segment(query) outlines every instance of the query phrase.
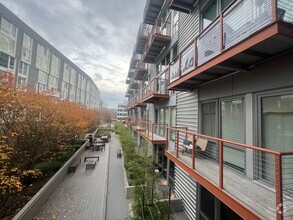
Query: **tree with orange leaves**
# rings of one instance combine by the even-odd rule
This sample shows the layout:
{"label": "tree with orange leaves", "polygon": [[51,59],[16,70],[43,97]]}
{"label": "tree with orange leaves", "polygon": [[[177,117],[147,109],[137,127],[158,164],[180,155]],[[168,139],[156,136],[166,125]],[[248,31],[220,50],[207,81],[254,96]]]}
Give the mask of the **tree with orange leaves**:
{"label": "tree with orange leaves", "polygon": [[53,158],[73,139],[83,133],[88,132],[90,128],[98,126],[99,118],[97,111],[87,109],[75,103],[60,100],[53,96],[49,92],[45,94],[36,93],[26,88],[16,88],[14,85],[14,79],[11,73],[2,73],[2,78],[0,75],[0,208],[11,194],[21,191],[23,184],[32,179],[37,177],[41,174],[39,170],[34,169],[35,163]]}

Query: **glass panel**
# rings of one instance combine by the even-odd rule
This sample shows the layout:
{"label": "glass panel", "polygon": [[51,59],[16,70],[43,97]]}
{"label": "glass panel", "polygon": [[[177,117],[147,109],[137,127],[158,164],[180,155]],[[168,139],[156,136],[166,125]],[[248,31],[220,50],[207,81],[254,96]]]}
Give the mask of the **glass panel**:
{"label": "glass panel", "polygon": [[202,14],[203,20],[203,29],[204,29],[216,18],[217,14],[217,1],[215,0],[213,0],[207,8],[203,11],[203,16]]}
{"label": "glass panel", "polygon": [[[206,103],[202,105],[202,132],[203,134],[211,136],[216,137],[216,103],[214,102],[210,103]],[[214,159],[217,159],[217,147],[216,149],[217,144],[210,141],[208,141],[207,147],[205,151],[206,152],[197,152],[203,154],[208,157],[210,157]]]}
{"label": "glass panel", "polygon": [[[245,143],[245,134],[244,107],[244,103],[242,99],[236,99],[238,100],[222,101],[221,104],[221,137],[224,139],[241,143]],[[224,145],[224,162],[229,165],[244,172],[245,161],[245,157],[244,150],[230,146]]]}
{"label": "glass panel", "polygon": [[233,1],[231,0],[222,0],[221,3],[221,10],[223,10]]}
{"label": "glass panel", "polygon": [[0,52],[0,66],[7,68],[8,68],[8,66],[9,56],[6,54],[2,52]]}
{"label": "glass panel", "polygon": [[3,31],[5,33],[10,35],[10,27],[11,23],[9,21],[2,17],[1,24],[1,31]]}
{"label": "glass panel", "polygon": [[[269,97],[262,98],[261,103],[261,107],[262,111],[261,113],[262,139],[263,143],[262,144],[264,148],[273,150],[281,152],[293,151],[292,142],[293,144],[293,94],[288,95],[284,95]],[[269,155],[265,154],[262,156],[263,166],[262,178],[271,182],[274,182],[274,158]],[[283,183],[289,185],[289,180],[292,187],[293,183],[293,174],[292,172],[283,176]],[[283,168],[288,170],[293,168],[292,163],[284,163]]]}

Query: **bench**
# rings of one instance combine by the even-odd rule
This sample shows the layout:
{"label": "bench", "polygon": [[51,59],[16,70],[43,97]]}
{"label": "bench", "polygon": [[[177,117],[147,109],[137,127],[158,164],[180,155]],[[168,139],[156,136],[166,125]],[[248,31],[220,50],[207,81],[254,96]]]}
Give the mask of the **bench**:
{"label": "bench", "polygon": [[[182,150],[182,154],[184,154],[184,152],[191,153],[192,151],[193,146],[192,143],[192,139],[193,139],[192,135],[188,135],[187,138],[182,140],[183,141],[179,143],[179,150],[180,148]],[[197,146],[202,150],[200,151],[205,151],[205,150],[207,146],[208,140],[202,139],[203,138],[199,138],[195,139],[195,146]]]}
{"label": "bench", "polygon": [[81,162],[81,159],[74,159],[71,163],[69,167],[68,168],[68,173],[73,172],[75,173],[75,171],[77,167]]}
{"label": "bench", "polygon": [[116,154],[117,154],[117,158],[122,158],[122,154],[121,149],[117,149]]}
{"label": "bench", "polygon": [[99,156],[86,156],[85,158],[84,156],[84,161],[85,163],[88,158],[94,159],[93,158],[97,159],[98,162],[99,160]]}
{"label": "bench", "polygon": [[96,160],[89,160],[86,165],[86,170],[91,168],[94,169],[96,164]]}

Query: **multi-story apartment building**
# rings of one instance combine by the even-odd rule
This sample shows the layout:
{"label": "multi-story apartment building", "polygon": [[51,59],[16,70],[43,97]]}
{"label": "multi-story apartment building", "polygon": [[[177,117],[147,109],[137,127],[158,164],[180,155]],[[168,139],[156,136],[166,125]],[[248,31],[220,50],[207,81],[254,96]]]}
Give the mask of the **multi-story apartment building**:
{"label": "multi-story apartment building", "polygon": [[89,108],[98,109],[100,106],[100,93],[98,88],[91,78],[77,66],[67,58],[43,38],[33,30],[4,6],[0,3],[0,14],[1,18],[0,29],[0,71],[11,71],[16,76],[16,84],[23,86],[30,85],[38,92],[49,90],[53,91],[54,95],[62,99],[69,100],[73,102],[79,103]]}
{"label": "multi-story apartment building", "polygon": [[141,25],[139,29],[126,83],[129,85],[126,94],[129,100],[127,105],[129,126],[140,144],[143,139],[147,141],[162,169],[161,170],[176,196],[182,199],[184,211],[190,219],[293,219],[293,62],[293,1],[289,0],[161,0],[147,0]]}
{"label": "multi-story apartment building", "polygon": [[116,119],[119,120],[124,120],[128,115],[127,111],[125,109],[125,105],[123,104],[118,104],[117,108],[117,112]]}

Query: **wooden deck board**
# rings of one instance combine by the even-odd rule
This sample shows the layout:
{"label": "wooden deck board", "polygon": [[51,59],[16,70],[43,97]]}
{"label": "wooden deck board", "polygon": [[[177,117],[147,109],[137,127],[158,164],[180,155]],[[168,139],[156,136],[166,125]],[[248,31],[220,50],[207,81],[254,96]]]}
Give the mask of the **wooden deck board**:
{"label": "wooden deck board", "polygon": [[[252,210],[253,210],[260,215],[265,219],[276,219],[276,212],[275,193],[273,189],[263,185],[258,181],[250,179],[239,172],[235,171],[228,167],[224,166],[223,175],[224,175],[223,180],[224,191],[229,194],[233,197],[240,201]],[[219,167],[216,161],[212,161],[211,159],[195,158],[195,170],[204,177],[213,183],[218,186],[219,180]],[[186,164],[191,167],[192,165],[191,155],[189,154],[179,152],[178,156],[180,160]],[[176,151],[169,151],[170,154],[176,155]]]}

